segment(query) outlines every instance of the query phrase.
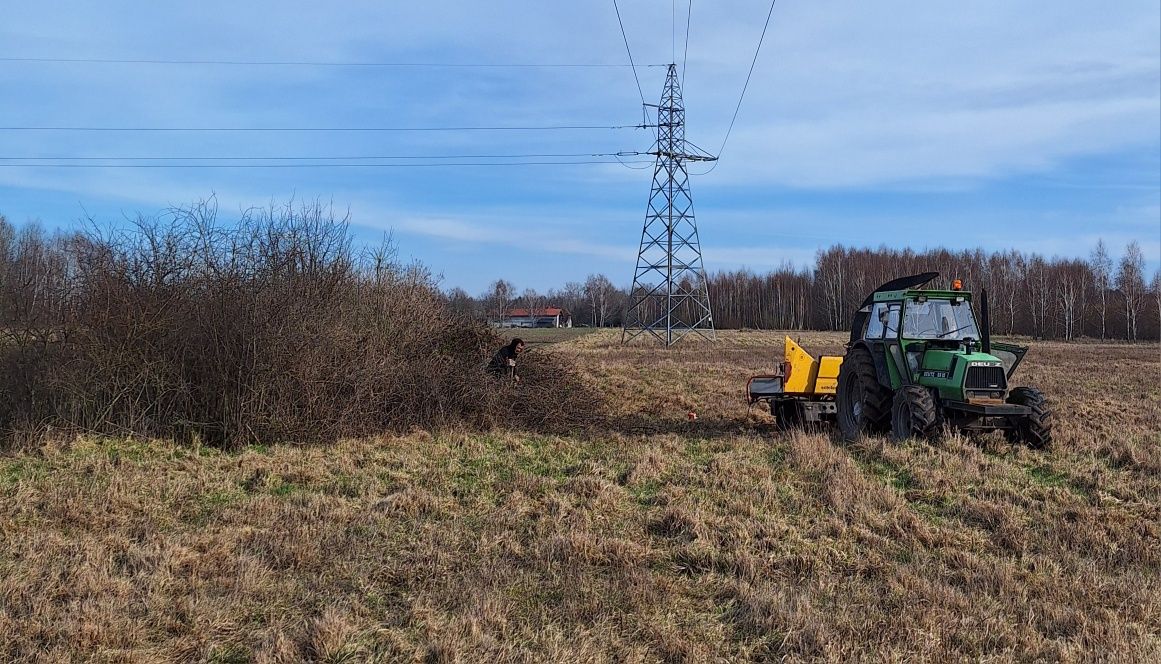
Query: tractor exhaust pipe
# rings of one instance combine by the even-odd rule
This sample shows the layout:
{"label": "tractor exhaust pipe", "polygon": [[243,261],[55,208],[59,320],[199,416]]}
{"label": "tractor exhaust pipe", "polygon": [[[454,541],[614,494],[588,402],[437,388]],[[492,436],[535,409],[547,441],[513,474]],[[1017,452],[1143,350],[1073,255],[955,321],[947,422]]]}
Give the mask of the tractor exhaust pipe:
{"label": "tractor exhaust pipe", "polygon": [[990,313],[987,290],[983,289],[981,295],[981,320],[983,329],[981,330],[982,352],[986,354],[991,354],[991,342]]}

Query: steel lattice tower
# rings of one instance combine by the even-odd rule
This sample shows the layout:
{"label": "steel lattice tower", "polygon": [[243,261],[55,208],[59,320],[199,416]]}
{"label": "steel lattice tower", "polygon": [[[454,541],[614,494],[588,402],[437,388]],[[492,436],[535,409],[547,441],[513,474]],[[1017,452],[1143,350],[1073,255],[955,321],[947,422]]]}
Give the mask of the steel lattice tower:
{"label": "steel lattice tower", "polygon": [[687,162],[712,161],[716,159],[685,140],[685,115],[676,64],[669,64],[661,101],[657,107],[657,139],[653,153],[656,158],[652,185],[633,282],[629,298],[622,338],[623,343],[645,333],[650,334],[668,346],[693,333],[710,340],[716,339],[712,318],[707,284],[694,214],[687,167]]}

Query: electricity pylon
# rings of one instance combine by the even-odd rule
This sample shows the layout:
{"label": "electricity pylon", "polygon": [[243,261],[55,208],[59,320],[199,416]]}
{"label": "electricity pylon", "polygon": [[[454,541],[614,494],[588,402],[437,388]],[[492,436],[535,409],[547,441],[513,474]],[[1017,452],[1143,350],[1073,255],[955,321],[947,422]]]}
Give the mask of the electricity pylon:
{"label": "electricity pylon", "polygon": [[716,161],[713,156],[685,140],[685,113],[675,64],[670,64],[657,114],[657,140],[652,154],[656,158],[652,186],[622,336],[623,344],[647,332],[669,347],[692,332],[708,340],[716,339],[710,306],[708,290],[688,180],[687,162]]}

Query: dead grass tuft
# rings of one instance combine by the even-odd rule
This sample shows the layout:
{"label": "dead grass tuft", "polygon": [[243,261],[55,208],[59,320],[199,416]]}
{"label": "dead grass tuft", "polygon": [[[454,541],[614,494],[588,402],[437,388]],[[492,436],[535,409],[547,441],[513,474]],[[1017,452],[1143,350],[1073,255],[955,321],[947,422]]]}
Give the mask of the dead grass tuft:
{"label": "dead grass tuft", "polygon": [[392,494],[375,504],[375,509],[390,515],[403,516],[413,519],[438,514],[441,506],[437,497],[422,489],[409,487]]}
{"label": "dead grass tuft", "polygon": [[649,531],[656,536],[687,542],[708,537],[706,527],[698,517],[680,508],[671,506],[665,508],[661,515],[649,523]]}
{"label": "dead grass tuft", "polygon": [[310,620],[306,632],[306,641],[301,653],[311,661],[335,663],[356,661],[366,654],[354,640],[356,631],[349,621],[348,616],[334,606],[323,609],[322,614]]}

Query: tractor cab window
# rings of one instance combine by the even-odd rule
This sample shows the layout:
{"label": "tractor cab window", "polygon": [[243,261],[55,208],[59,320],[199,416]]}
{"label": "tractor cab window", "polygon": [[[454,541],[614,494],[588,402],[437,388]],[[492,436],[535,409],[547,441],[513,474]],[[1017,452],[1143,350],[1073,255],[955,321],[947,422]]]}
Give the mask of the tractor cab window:
{"label": "tractor cab window", "polygon": [[867,339],[893,338],[897,336],[899,321],[900,303],[885,303],[881,302],[875,304],[871,312],[865,337]]}
{"label": "tractor cab window", "polygon": [[885,338],[894,338],[898,336],[899,326],[899,321],[901,306],[899,303],[890,303],[888,308],[886,321]]}
{"label": "tractor cab window", "polygon": [[980,339],[980,335],[969,303],[964,298],[946,299],[930,299],[922,297],[908,300],[905,313],[903,336],[909,339],[937,339],[960,340],[966,338]]}

